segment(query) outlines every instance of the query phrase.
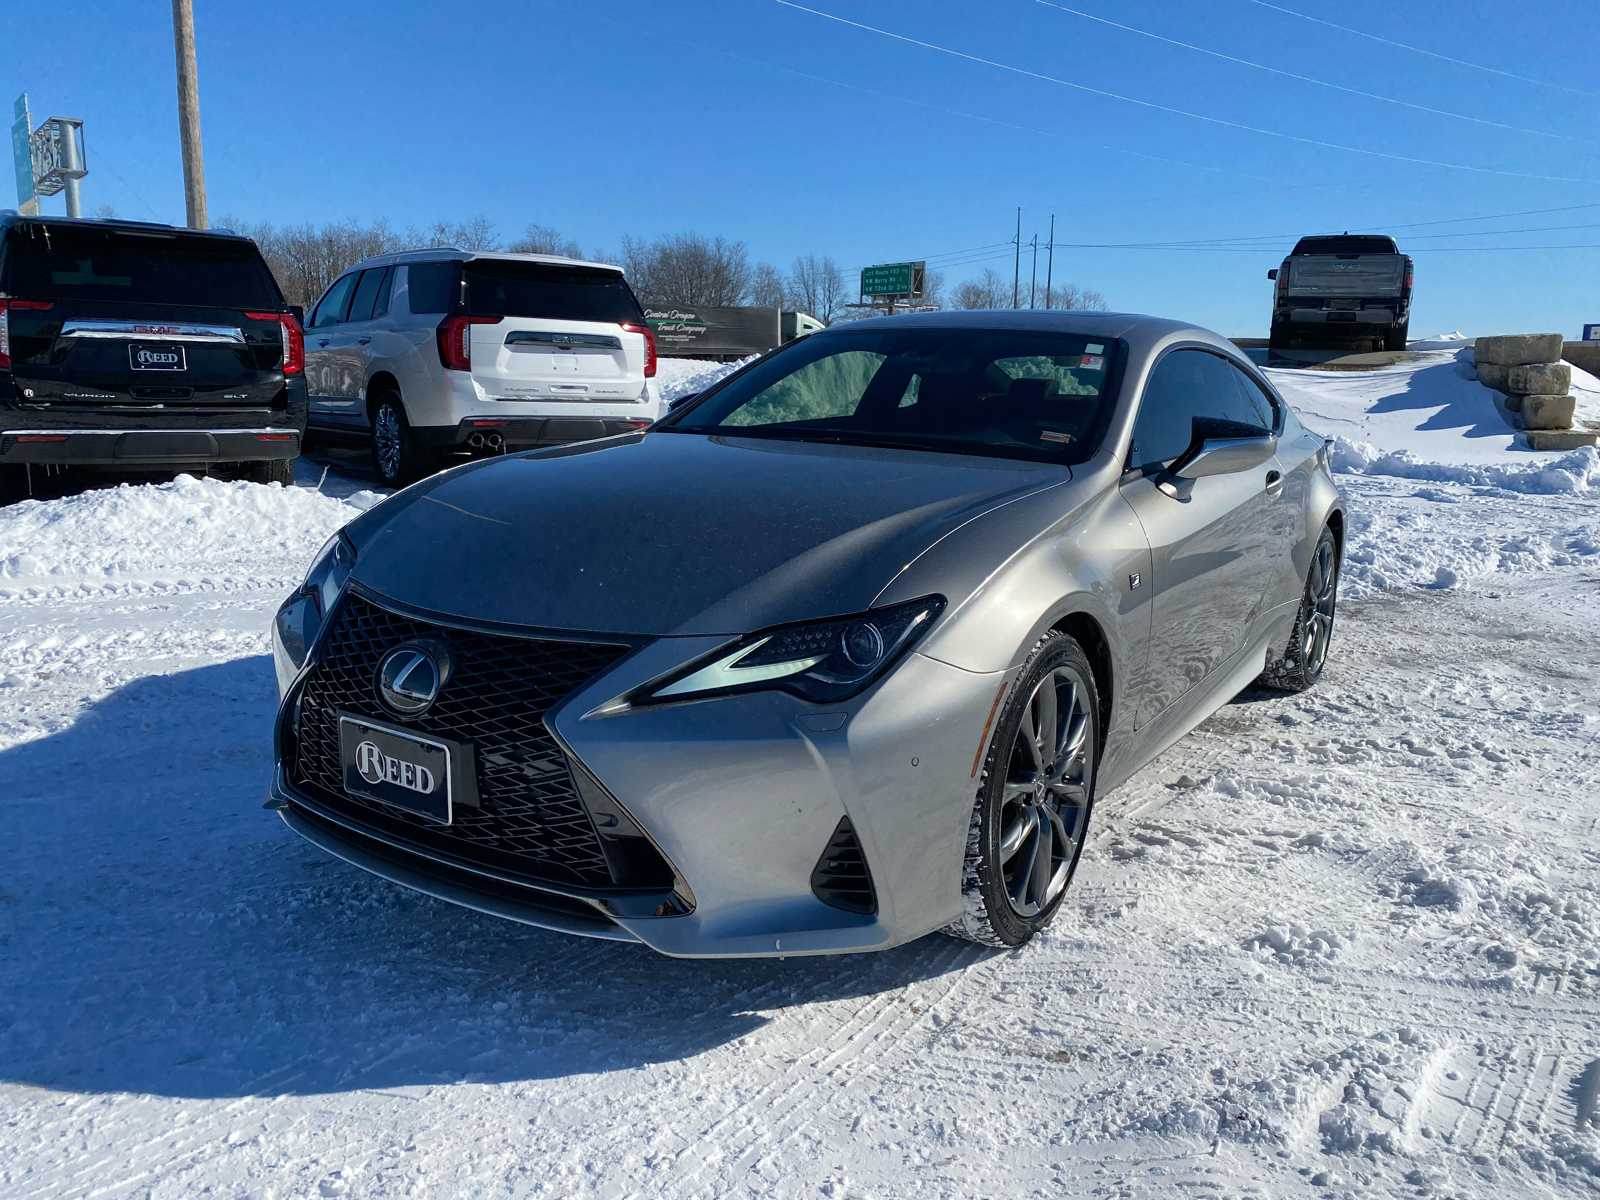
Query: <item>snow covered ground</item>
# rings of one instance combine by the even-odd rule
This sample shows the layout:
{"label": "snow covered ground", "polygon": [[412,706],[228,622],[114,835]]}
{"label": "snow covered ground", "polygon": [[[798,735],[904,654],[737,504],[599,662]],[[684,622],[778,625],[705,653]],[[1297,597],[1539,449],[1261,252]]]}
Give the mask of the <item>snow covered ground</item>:
{"label": "snow covered ground", "polygon": [[[1245,693],[1123,788],[1103,798],[1074,894],[1049,934],[1016,954],[935,937],[877,956],[740,963],[685,962],[512,925],[408,893],[320,854],[261,809],[274,693],[264,625],[325,536],[375,497],[356,480],[303,462],[296,489],[186,479],[0,509],[0,1194],[11,1197],[527,1196],[1017,1197],[1592,1196],[1600,1187],[1600,621],[1600,455],[1531,455],[1487,420],[1493,403],[1447,350],[1374,374],[1274,372],[1312,426],[1342,438],[1336,455],[1353,508],[1345,594],[1328,674],[1305,696]],[[679,392],[703,386],[713,371],[672,364]]]}

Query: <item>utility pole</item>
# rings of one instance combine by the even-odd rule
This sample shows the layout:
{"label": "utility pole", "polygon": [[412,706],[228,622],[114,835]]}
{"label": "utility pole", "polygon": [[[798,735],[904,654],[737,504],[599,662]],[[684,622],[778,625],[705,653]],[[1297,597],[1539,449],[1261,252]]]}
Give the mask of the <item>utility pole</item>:
{"label": "utility pole", "polygon": [[1052,213],[1050,224],[1050,235],[1048,247],[1047,266],[1046,309],[1050,310],[1052,306],[1053,253],[1053,234],[1055,217]]}
{"label": "utility pole", "polygon": [[1031,241],[1032,251],[1032,270],[1030,282],[1030,311],[1036,307],[1037,257],[1037,235],[1036,232]]}
{"label": "utility pole", "polygon": [[1020,206],[1017,210],[1017,226],[1014,241],[1016,249],[1016,257],[1014,269],[1014,289],[1013,306],[1014,310],[1020,308]]}
{"label": "utility pole", "polygon": [[196,229],[206,229],[208,225],[200,126],[192,0],[173,0],[173,18],[176,50],[180,132],[183,163],[187,226]]}

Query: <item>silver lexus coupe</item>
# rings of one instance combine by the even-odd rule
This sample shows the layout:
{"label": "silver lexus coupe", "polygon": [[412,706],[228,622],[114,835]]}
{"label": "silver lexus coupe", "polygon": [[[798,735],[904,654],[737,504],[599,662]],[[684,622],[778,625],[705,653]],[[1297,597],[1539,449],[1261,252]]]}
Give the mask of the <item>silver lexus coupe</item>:
{"label": "silver lexus coupe", "polygon": [[[1301,690],[1319,678],[1329,648],[1346,516],[1324,446],[1229,341],[1181,322],[1126,315],[989,311],[872,319],[803,337],[737,371],[642,432],[471,463],[410,486],[355,519],[326,546],[274,622],[281,700],[269,807],[315,845],[387,879],[472,908],[568,933],[639,942],[673,956],[782,956],[882,949],[940,930],[1002,947],[1022,944],[1054,917],[1073,874],[1098,794],[1115,787],[1254,680]],[[517,345],[532,371],[561,372],[571,352]]]}

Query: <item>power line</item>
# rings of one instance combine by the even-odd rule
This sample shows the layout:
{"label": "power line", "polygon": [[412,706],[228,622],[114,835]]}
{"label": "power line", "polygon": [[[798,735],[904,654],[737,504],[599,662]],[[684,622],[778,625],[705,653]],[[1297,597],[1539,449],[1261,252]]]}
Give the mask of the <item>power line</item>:
{"label": "power line", "polygon": [[1350,34],[1458,65],[1508,78],[1591,97],[1600,98],[1600,94],[1520,75],[1441,54],[1341,25],[1260,0],[1250,0],[1260,6]]}
{"label": "power line", "polygon": [[1420,158],[1328,142],[1248,125],[1114,93],[953,49],[858,22],[788,0],[772,0],[777,4],[895,40],[1027,77],[1149,109],[1186,117],[1207,123],[1315,146],[1387,159],[1472,172],[1548,181],[1595,184],[1600,180],[1535,175]]}
{"label": "power line", "polygon": [[1412,109],[1417,111],[1525,134],[1586,143],[1589,139],[1535,130],[1422,105],[1314,78],[1227,54],[1127,25],[1046,0],[1033,0],[1038,4],[1105,25],[1233,63],[1247,66],[1273,74],[1350,94]]}

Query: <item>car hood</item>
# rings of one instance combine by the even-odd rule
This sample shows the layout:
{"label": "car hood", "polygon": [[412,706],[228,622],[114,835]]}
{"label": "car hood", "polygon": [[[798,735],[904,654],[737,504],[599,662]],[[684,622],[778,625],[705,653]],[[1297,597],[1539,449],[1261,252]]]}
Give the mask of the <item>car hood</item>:
{"label": "car hood", "polygon": [[[650,635],[736,634],[776,624],[864,610],[905,566],[949,532],[998,505],[1071,479],[1066,467],[970,456],[677,433],[655,433],[509,457],[450,472],[403,491],[351,523],[349,531],[358,549],[355,581],[400,603],[476,621],[559,629]],[[996,547],[997,563],[1010,551]]]}

